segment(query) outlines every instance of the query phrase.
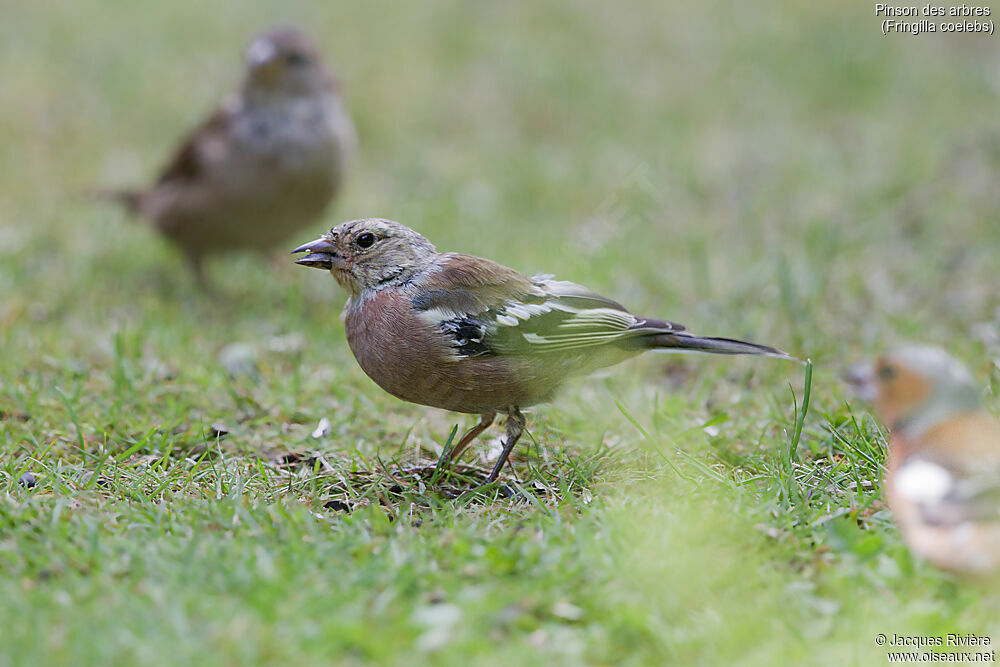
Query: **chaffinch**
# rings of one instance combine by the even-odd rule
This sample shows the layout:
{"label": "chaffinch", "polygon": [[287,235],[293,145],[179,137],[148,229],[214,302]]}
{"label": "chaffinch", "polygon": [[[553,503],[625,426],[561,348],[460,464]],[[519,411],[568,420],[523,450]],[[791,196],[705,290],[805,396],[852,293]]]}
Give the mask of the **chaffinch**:
{"label": "chaffinch", "polygon": [[548,401],[565,379],[615,364],[647,350],[763,355],[791,359],[775,348],[738,340],[697,337],[676,323],[632,315],[620,304],[576,284],[541,275],[530,278],[488,259],[455,253],[439,253],[427,239],[402,224],[382,219],[363,219],[342,223],[320,238],[295,249],[294,253],[309,252],[296,263],[329,271],[350,296],[343,313],[348,344],[361,367],[369,377],[390,394],[407,401],[458,412],[482,415],[478,424],[467,432],[448,455],[449,462],[457,459],[472,440],[490,426],[499,412],[507,414],[506,439],[500,456],[485,483],[494,482],[526,425],[520,408]]}
{"label": "chaffinch", "polygon": [[845,374],[861,398],[872,401],[881,420],[891,428],[885,485],[888,503],[906,541],[915,553],[941,568],[961,572],[987,572],[1000,567],[1000,424],[983,408],[980,392],[968,370],[942,350],[934,347],[908,346],[879,357],[875,362],[855,364]]}
{"label": "chaffinch", "polygon": [[263,33],[247,49],[244,80],[238,91],[219,106],[212,115],[184,140],[153,186],[106,193],[123,203],[132,213],[145,218],[182,249],[201,285],[203,281],[202,262],[204,256],[239,249],[267,251],[286,239],[293,232],[316,221],[340,186],[347,158],[356,141],[354,128],[340,97],[338,84],[325,70],[311,41],[296,29],[282,28]]}

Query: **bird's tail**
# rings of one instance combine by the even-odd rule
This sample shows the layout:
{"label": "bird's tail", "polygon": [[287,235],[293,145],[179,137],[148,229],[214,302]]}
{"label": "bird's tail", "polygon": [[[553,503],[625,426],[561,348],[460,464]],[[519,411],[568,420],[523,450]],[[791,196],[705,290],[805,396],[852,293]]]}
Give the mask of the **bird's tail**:
{"label": "bird's tail", "polygon": [[735,339],[708,337],[701,337],[685,332],[666,332],[650,335],[644,340],[653,351],[674,352],[701,352],[717,354],[744,355],[759,355],[795,361],[799,360],[778,349],[772,347]]}
{"label": "bird's tail", "polygon": [[141,212],[142,202],[144,191],[135,189],[90,189],[83,194],[91,199],[101,201],[109,201],[114,202],[122,206],[130,213],[138,216]]}

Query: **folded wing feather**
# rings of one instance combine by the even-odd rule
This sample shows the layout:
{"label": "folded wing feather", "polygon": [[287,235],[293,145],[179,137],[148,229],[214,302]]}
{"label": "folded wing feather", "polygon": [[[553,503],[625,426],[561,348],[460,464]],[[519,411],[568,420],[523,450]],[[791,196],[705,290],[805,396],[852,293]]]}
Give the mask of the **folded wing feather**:
{"label": "folded wing feather", "polygon": [[617,343],[632,337],[651,334],[684,331],[684,326],[665,321],[641,319],[630,313],[619,303],[572,282],[555,280],[550,276],[527,277],[499,264],[462,255],[449,255],[441,269],[423,279],[419,294],[411,301],[425,320],[436,325],[452,339],[457,358],[493,354],[539,354],[572,351]]}

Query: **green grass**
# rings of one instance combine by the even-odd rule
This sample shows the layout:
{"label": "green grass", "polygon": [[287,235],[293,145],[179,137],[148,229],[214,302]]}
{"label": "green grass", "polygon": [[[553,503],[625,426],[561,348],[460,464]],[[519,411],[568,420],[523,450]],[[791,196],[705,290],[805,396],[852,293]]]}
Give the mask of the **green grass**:
{"label": "green grass", "polygon": [[[882,37],[869,6],[807,2],[561,3],[293,3],[266,5],[58,0],[4,11],[0,40],[0,451],[0,664],[416,663],[455,664],[874,663],[886,660],[875,634],[1000,633],[996,592],[944,575],[909,557],[881,499],[885,433],[836,380],[845,364],[905,339],[943,344],[970,364],[998,412],[1000,298],[995,290],[1000,198],[999,90],[993,40],[968,36]],[[556,402],[530,412],[530,436],[514,455],[518,494],[451,500],[467,469],[431,480],[430,471],[456,423],[464,430],[473,419],[395,401],[365,378],[348,351],[338,315],[345,297],[327,275],[295,267],[287,256],[224,258],[209,266],[220,297],[197,294],[178,254],[144,227],[79,195],[89,188],[147,181],[178,137],[236,80],[240,51],[256,29],[280,20],[310,27],[342,78],[363,147],[347,190],[324,222],[288,247],[343,219],[384,215],[418,228],[442,249],[483,254],[526,272],[551,272],[615,297],[639,313],[675,319],[704,334],[748,337],[814,360],[809,410],[803,421],[804,369],[777,360],[649,356],[568,386]],[[476,445],[468,465],[483,469],[495,428]],[[328,437],[310,437],[322,416],[333,422]],[[32,490],[17,483],[28,470],[38,479]]]}

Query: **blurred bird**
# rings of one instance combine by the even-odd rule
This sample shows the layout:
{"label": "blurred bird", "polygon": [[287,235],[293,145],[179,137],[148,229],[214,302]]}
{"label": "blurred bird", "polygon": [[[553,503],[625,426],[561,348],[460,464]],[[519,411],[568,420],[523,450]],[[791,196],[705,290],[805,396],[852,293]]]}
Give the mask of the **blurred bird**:
{"label": "blurred bird", "polygon": [[204,285],[202,259],[209,255],[240,249],[266,251],[275,247],[297,230],[316,221],[339,188],[344,174],[345,164],[356,143],[355,130],[342,101],[337,82],[326,72],[312,43],[303,33],[289,27],[264,32],[251,43],[246,53],[246,70],[240,89],[218,107],[214,113],[184,140],[155,183],[147,188],[110,193],[133,213],[145,218],[183,251],[200,284]]}
{"label": "blurred bird", "polygon": [[294,249],[294,253],[309,252],[296,263],[329,271],[350,296],[343,313],[348,343],[363,371],[388,393],[406,401],[458,412],[482,415],[478,424],[466,433],[448,455],[448,461],[456,460],[471,441],[491,425],[499,412],[507,414],[506,439],[500,456],[485,483],[495,481],[526,424],[521,408],[549,400],[563,380],[620,362],[647,350],[763,355],[791,359],[775,348],[737,340],[693,336],[676,323],[632,315],[622,305],[576,284],[541,275],[530,278],[485,258],[453,253],[439,253],[424,236],[396,222],[376,218],[344,222],[317,240]]}
{"label": "blurred bird", "polygon": [[962,572],[986,572],[1000,567],[1000,424],[983,408],[979,390],[966,368],[938,347],[909,346],[884,355],[872,363],[857,363],[847,371],[846,378],[861,398],[874,402],[878,415],[891,429],[885,485],[888,502],[905,539],[915,553],[941,568]]}

